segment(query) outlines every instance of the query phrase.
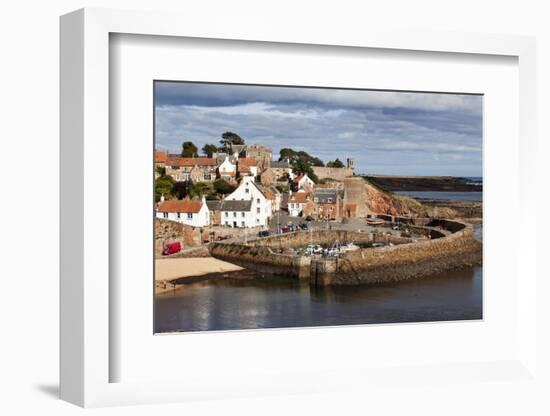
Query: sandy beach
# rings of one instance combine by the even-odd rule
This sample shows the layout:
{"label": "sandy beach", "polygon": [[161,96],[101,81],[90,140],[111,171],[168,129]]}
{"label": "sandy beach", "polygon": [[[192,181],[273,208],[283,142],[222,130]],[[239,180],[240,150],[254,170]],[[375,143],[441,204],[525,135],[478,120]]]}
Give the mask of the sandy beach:
{"label": "sandy beach", "polygon": [[204,275],[212,273],[221,273],[242,270],[242,268],[236,265],[210,257],[197,257],[195,258],[187,258],[159,259],[155,260],[155,282],[161,282],[170,281],[178,278]]}

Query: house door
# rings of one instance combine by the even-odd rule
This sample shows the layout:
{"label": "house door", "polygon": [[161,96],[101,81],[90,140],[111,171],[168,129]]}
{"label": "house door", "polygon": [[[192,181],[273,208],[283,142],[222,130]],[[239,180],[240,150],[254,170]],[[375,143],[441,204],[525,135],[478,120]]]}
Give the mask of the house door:
{"label": "house door", "polygon": [[236,228],[237,228],[237,223],[235,220],[233,223],[233,227]]}

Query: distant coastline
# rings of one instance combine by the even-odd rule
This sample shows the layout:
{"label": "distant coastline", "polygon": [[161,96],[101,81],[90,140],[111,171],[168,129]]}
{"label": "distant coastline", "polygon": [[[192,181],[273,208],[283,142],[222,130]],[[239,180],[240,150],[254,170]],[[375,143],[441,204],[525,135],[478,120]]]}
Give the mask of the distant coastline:
{"label": "distant coastline", "polygon": [[441,176],[401,176],[379,175],[370,175],[360,175],[365,177],[374,184],[384,190],[389,192],[410,191],[456,192],[483,192],[482,177],[463,177]]}

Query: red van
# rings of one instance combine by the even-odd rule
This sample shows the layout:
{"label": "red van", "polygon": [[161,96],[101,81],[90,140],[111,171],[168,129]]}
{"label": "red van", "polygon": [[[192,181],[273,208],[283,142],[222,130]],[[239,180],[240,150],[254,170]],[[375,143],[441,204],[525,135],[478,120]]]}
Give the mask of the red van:
{"label": "red van", "polygon": [[170,242],[172,243],[167,243],[164,247],[164,249],[162,253],[164,255],[168,255],[176,253],[180,251],[181,251],[181,243],[179,242]]}

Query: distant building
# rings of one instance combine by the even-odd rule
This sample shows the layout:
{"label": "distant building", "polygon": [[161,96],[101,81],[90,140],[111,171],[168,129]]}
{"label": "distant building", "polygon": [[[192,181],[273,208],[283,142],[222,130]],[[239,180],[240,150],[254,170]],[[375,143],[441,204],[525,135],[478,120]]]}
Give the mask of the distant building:
{"label": "distant building", "polygon": [[273,170],[270,168],[266,168],[268,169],[263,170],[260,175],[260,181],[263,186],[270,186],[274,184],[274,179]]}
{"label": "distant building", "polygon": [[314,207],[313,212],[313,216],[318,220],[336,220],[341,218],[343,206],[341,192],[336,189],[324,188],[315,188],[313,195],[313,203]]}
{"label": "distant building", "polygon": [[272,213],[279,211],[281,209],[282,201],[282,194],[276,187],[272,186],[265,186],[261,185],[260,188],[263,194],[271,201],[272,209]]}
{"label": "distant building", "polygon": [[346,162],[346,166],[341,168],[312,166],[314,174],[320,179],[324,179],[342,180],[346,178],[354,176],[355,162],[353,158],[348,158]]}
{"label": "distant building", "polygon": [[210,223],[210,214],[204,197],[202,200],[190,200],[186,199],[182,200],[162,200],[158,205],[156,215],[157,218],[162,218],[174,221],[191,226],[200,227],[208,226]]}
{"label": "distant building", "polygon": [[155,166],[158,167],[164,167],[168,158],[168,153],[164,151],[155,151],[154,157],[155,161]]}
{"label": "distant building", "polygon": [[296,217],[301,216],[307,204],[311,202],[311,197],[309,192],[304,191],[294,192],[290,191],[288,198],[288,205],[287,205],[289,216]]}
{"label": "distant building", "polygon": [[288,159],[281,161],[271,161],[270,168],[272,174],[275,181],[279,181],[280,179],[287,178],[294,179],[295,175],[292,171],[292,167]]}
{"label": "distant building", "polygon": [[258,162],[253,158],[239,158],[237,161],[238,171],[241,176],[252,176],[256,177],[259,173]]}
{"label": "distant building", "polygon": [[219,175],[222,179],[230,181],[235,180],[237,171],[237,166],[235,163],[231,162],[230,157],[226,156],[223,162],[219,165],[218,170]]}
{"label": "distant building", "polygon": [[364,179],[361,177],[344,178],[344,188],[343,209],[342,216],[350,218],[365,218],[367,215],[367,191]]}
{"label": "distant building", "polygon": [[171,176],[176,181],[186,181],[190,179],[196,182],[208,182],[216,180],[216,168],[217,164],[216,159],[203,157],[197,158],[187,158],[168,156],[165,163],[166,175]]}
{"label": "distant building", "polygon": [[294,178],[294,181],[297,186],[298,189],[304,189],[306,190],[311,189],[314,187],[315,183],[308,177],[307,173],[302,175],[301,175]]}
{"label": "distant building", "polygon": [[258,163],[259,170],[263,170],[270,167],[272,156],[272,150],[264,145],[256,144],[246,145],[245,153],[247,158],[254,158]]}

